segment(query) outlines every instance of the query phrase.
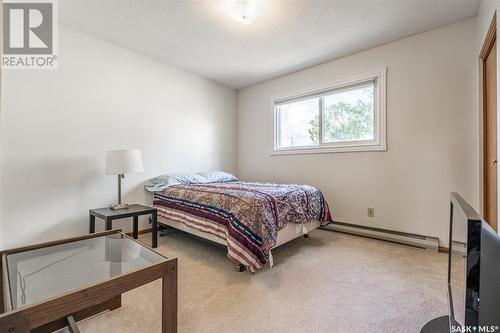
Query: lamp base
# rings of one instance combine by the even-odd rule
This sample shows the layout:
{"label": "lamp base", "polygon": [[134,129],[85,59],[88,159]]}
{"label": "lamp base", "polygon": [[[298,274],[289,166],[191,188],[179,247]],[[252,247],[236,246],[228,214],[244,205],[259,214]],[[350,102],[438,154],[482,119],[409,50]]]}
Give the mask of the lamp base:
{"label": "lamp base", "polygon": [[110,208],[114,210],[128,209],[129,205],[128,204],[120,203],[122,204],[118,204],[110,205]]}

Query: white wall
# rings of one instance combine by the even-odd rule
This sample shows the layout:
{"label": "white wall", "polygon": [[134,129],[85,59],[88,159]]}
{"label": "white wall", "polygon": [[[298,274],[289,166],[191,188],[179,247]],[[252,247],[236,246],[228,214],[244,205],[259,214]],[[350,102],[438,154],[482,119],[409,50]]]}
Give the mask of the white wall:
{"label": "white wall", "polygon": [[[375,48],[243,89],[239,91],[239,174],[242,179],[261,181],[307,183],[317,186],[322,190],[333,209],[334,220],[438,237],[443,241],[447,240],[450,191],[458,191],[477,208],[478,204],[478,147],[476,22],[473,18]],[[339,153],[283,156],[270,156],[273,135],[271,96],[285,93],[377,69],[383,67],[388,67],[387,88],[388,152]],[[375,218],[367,218],[367,207],[375,207]]]}
{"label": "white wall", "polygon": [[104,154],[107,149],[137,148],[142,150],[145,168],[145,173],[126,176],[124,180],[124,202],[149,203],[142,185],[145,180],[161,173],[179,171],[189,172],[219,169],[235,172],[237,168],[237,95],[235,91],[192,74],[68,28],[60,27],[59,52],[59,69],[50,71],[38,70],[4,70],[2,109],[0,122],[1,164],[1,228],[0,247],[5,248],[85,233],[88,229],[88,209],[106,206],[116,200],[116,177],[104,175]]}
{"label": "white wall", "polygon": [[500,0],[481,0],[478,12],[477,21],[477,30],[478,34],[477,41],[477,52],[479,52],[482,46],[494,14],[497,9],[500,8]]}

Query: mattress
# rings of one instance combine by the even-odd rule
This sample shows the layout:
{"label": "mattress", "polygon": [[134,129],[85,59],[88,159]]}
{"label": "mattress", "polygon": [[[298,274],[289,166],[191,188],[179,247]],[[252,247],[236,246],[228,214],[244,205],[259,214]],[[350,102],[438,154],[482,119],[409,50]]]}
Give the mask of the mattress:
{"label": "mattress", "polygon": [[331,222],[329,207],[322,194],[317,188],[306,185],[255,183],[235,181],[228,182],[174,185],[153,194],[153,206],[158,209],[158,215],[164,219],[165,224],[201,237],[227,246],[229,260],[242,264],[254,271],[272,260],[270,250],[317,227],[319,223],[325,225]]}

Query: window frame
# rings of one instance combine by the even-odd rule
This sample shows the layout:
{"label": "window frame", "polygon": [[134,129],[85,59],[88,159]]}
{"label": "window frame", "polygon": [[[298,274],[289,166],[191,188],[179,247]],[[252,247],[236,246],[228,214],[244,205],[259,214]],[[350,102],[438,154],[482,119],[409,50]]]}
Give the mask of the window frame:
{"label": "window frame", "polygon": [[[273,116],[273,142],[271,155],[280,155],[322,153],[349,152],[382,151],[387,151],[386,128],[386,84],[387,68],[381,68],[381,69],[316,86],[271,97],[271,108]],[[278,109],[276,104],[306,98],[311,98],[328,95],[336,91],[369,82],[374,80],[374,140],[363,140],[343,142],[334,142],[326,143],[322,142],[323,138],[323,107],[322,103],[323,99],[319,98],[320,141],[318,145],[278,148],[279,128],[280,123],[279,120]]]}

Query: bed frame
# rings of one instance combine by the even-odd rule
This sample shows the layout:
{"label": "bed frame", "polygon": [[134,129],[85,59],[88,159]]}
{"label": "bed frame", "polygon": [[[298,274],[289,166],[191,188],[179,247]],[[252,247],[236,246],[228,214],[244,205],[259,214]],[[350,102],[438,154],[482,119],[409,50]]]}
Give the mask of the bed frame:
{"label": "bed frame", "polygon": [[[284,228],[278,232],[276,244],[273,248],[274,249],[292,240],[302,236],[307,239],[309,232],[320,227],[320,221],[316,220],[310,223],[296,224],[290,223]],[[212,234],[190,227],[184,223],[171,220],[158,215],[158,219],[157,221],[159,225],[168,226],[210,241],[222,245],[227,246],[226,240]],[[240,272],[244,271],[247,268],[241,264],[236,265],[236,270]],[[270,251],[269,265],[270,264],[271,269],[273,265],[273,259]]]}

